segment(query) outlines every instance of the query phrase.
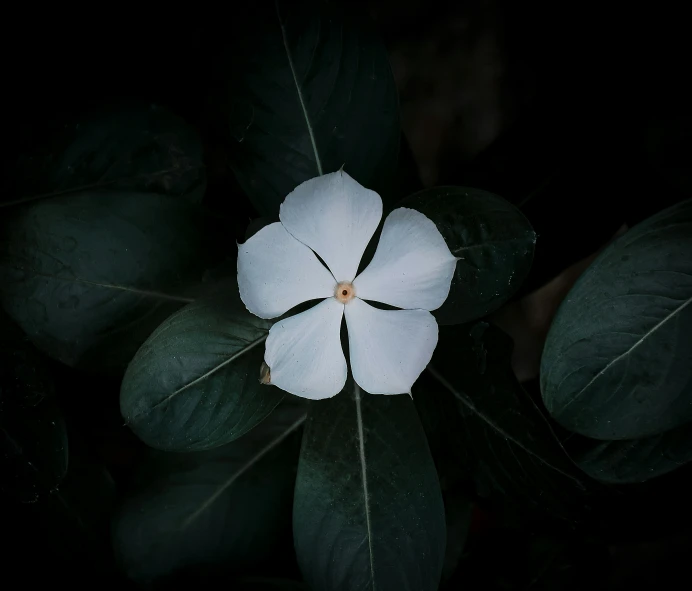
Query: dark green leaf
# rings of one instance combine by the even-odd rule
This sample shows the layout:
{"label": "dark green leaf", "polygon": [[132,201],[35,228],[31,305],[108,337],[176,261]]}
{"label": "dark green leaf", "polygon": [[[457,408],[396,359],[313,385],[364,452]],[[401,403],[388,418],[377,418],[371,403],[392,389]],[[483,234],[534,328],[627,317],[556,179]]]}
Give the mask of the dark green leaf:
{"label": "dark green leaf", "polygon": [[40,201],[17,210],[7,220],[6,237],[0,247],[0,298],[5,309],[38,348],[68,365],[88,369],[123,368],[156,326],[188,300],[182,293],[186,286],[202,276],[199,269],[200,241],[196,206],[160,194],[113,191],[87,191]]}
{"label": "dark green leaf", "polygon": [[167,579],[176,580],[181,574],[189,577],[238,571],[261,564],[264,573],[270,571],[267,561],[278,562],[273,554],[281,530],[290,529],[291,501],[300,438],[296,435],[305,420],[306,406],[302,400],[291,397],[258,426],[238,440],[211,451],[187,453],[153,452],[140,468],[135,488],[125,501],[115,521],[114,542],[116,553],[128,576],[138,582],[147,584]]}
{"label": "dark green leaf", "polygon": [[442,489],[445,511],[445,517],[447,536],[447,541],[442,573],[442,582],[448,581],[457,568],[462,557],[469,533],[473,511],[473,506],[468,495],[462,491],[451,487],[443,482]]}
{"label": "dark green leaf", "polygon": [[437,471],[440,483],[445,509],[447,540],[442,580],[446,581],[456,569],[463,552],[467,537],[472,513],[471,493],[473,486],[469,476],[465,470],[461,469],[464,456],[463,448],[466,444],[463,429],[463,424],[457,408],[455,399],[442,389],[429,372],[423,372],[414,385],[414,402],[427,438]]}
{"label": "dark green leaf", "polygon": [[146,341],[128,367],[121,389],[121,411],[127,423],[144,442],[158,449],[174,451],[188,451],[208,449],[228,443],[250,430],[270,413],[283,398],[284,393],[276,387],[260,385],[259,378],[264,356],[264,345],[271,323],[249,313],[239,298],[236,285],[211,297],[201,298],[170,317]]}
{"label": "dark green leaf", "polygon": [[444,509],[439,484],[427,442],[411,399],[406,396],[376,396],[363,393],[350,379],[345,390],[334,398],[311,403],[299,464],[294,507],[294,540],[299,563],[308,585],[315,591],[378,590],[416,591],[437,590],[443,564],[445,542]]}
{"label": "dark green leaf", "polygon": [[417,210],[424,214],[436,224],[452,253],[459,258],[447,301],[434,314],[440,324],[458,324],[478,319],[496,310],[515,293],[530,270],[536,237],[527,219],[511,204],[498,196],[481,190],[458,187],[439,187],[422,191],[403,200],[399,205]]}
{"label": "dark green leaf", "polygon": [[240,184],[262,216],[276,217],[281,203],[289,192],[308,179],[343,168],[363,186],[382,192],[384,198],[396,165],[400,139],[400,130],[397,91],[385,49],[364,18],[336,5],[314,0],[296,1],[261,2],[236,24],[232,74],[231,132],[234,143],[233,169]]}
{"label": "dark green leaf", "polygon": [[[499,509],[504,509],[510,500],[521,513],[547,515],[569,521],[583,517],[588,511],[588,497],[592,491],[586,479],[567,455],[541,411],[519,385],[511,369],[510,361],[512,341],[498,329],[482,322],[471,327],[465,326],[441,328],[438,346],[428,370],[437,380],[439,388],[456,399],[462,419],[461,433],[464,439],[463,449],[458,451],[460,463],[472,475],[478,495],[498,501]],[[414,387],[414,397],[440,396],[427,381],[420,384],[425,390]]]}
{"label": "dark green leaf", "polygon": [[553,417],[569,430],[600,440],[621,440],[653,437],[690,423],[692,416],[692,299],[692,199],[665,210],[636,226],[605,249],[578,280],[559,309],[548,335],[541,363],[541,388],[546,407]]}
{"label": "dark green leaf", "polygon": [[16,326],[11,323],[4,313],[0,312],[0,491],[23,503],[33,503],[47,496],[65,477],[68,464],[68,449],[66,428],[62,415],[54,399],[54,386],[52,378],[39,355]]}
{"label": "dark green leaf", "polygon": [[206,185],[202,156],[202,145],[195,131],[177,116],[155,105],[143,104],[132,104],[102,109],[88,114],[77,121],[67,124],[60,134],[51,138],[48,145],[37,147],[34,153],[19,159],[15,166],[20,193],[0,205],[19,204],[71,193],[104,188],[157,193],[182,197],[195,202],[201,201]]}
{"label": "dark green leaf", "polygon": [[576,436],[565,442],[568,451],[579,467],[595,479],[610,483],[634,483],[648,480],[675,470],[692,459],[692,423],[688,423],[659,435],[639,439],[614,441],[600,441]]}

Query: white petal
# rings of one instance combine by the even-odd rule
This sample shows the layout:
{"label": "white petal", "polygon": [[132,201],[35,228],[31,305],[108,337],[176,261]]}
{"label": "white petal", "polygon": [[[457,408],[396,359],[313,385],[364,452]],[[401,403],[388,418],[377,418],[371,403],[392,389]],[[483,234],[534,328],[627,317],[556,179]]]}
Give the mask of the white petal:
{"label": "white petal", "polygon": [[340,333],[344,305],[332,297],[325,300],[309,310],[276,323],[272,327],[266,342],[265,361],[271,370],[270,379],[272,384],[294,395],[315,400],[333,397],[343,389],[347,375],[347,367],[341,344]]}
{"label": "white petal", "polygon": [[356,297],[346,307],[346,318],[348,331],[351,366],[354,379],[362,389],[371,394],[393,394],[410,393],[413,384],[430,361],[438,339],[438,328],[434,317],[426,310],[379,310]]}
{"label": "white petal", "polygon": [[406,208],[398,208],[388,215],[385,221],[378,246],[370,264],[353,282],[358,298],[376,301],[407,309],[435,310],[443,304],[448,295],[457,260],[452,254],[434,223],[422,213]]}
{"label": "white petal", "polygon": [[365,248],[372,237],[382,217],[382,201],[377,193],[363,187],[345,172],[339,171],[308,180],[300,185],[286,197],[280,208],[280,220],[292,235],[315,251],[327,264],[337,281],[353,281]]}
{"label": "white petal", "polygon": [[333,296],[336,283],[330,273],[319,261],[312,251],[289,234],[280,222],[276,222],[263,228],[244,243],[239,245],[238,261],[237,265],[239,290],[241,298],[250,312],[262,318],[272,318],[280,316],[298,304],[309,300]]}

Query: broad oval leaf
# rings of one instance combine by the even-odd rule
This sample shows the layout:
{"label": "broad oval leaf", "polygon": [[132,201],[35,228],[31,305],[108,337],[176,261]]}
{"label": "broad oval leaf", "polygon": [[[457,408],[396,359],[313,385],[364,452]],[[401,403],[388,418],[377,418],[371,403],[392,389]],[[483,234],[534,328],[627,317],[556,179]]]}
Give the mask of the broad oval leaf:
{"label": "broad oval leaf", "polygon": [[98,109],[66,124],[61,132],[50,138],[47,144],[32,148],[32,153],[21,157],[14,167],[17,183],[16,195],[0,200],[0,206],[15,205],[77,192],[102,188],[154,192],[184,198],[189,201],[200,202],[206,186],[205,171],[202,160],[202,144],[195,130],[174,114],[153,104],[132,103]]}
{"label": "broad oval leaf", "polygon": [[126,498],[114,521],[113,540],[117,557],[129,577],[139,583],[150,585],[179,580],[180,575],[199,578],[204,573],[230,573],[247,570],[254,566],[262,566],[262,573],[270,572],[266,562],[282,562],[273,556],[282,533],[287,529],[290,541],[290,511],[300,439],[298,434],[306,415],[306,404],[292,396],[251,432],[236,441],[210,451],[186,453],[155,452],[140,466],[134,489]]}
{"label": "broad oval leaf", "polygon": [[0,246],[0,302],[39,349],[68,365],[91,370],[122,370],[158,324],[189,300],[182,292],[202,275],[197,266],[202,250],[197,206],[160,194],[103,190],[82,192],[39,201],[16,210],[6,220],[6,234]]}
{"label": "broad oval leaf", "polygon": [[280,202],[299,184],[313,177],[338,170],[342,167],[361,184],[382,193],[385,198],[396,166],[401,135],[397,91],[385,48],[363,17],[339,6],[315,0],[290,1],[256,3],[247,17],[236,22],[232,75],[231,133],[233,140],[232,166],[239,183],[261,215],[277,218]]}
{"label": "broad oval leaf", "polygon": [[[424,378],[414,386],[413,394],[416,399],[449,397],[455,400],[461,421],[456,428],[448,427],[455,436],[457,449],[450,449],[449,453],[474,482],[476,493],[494,503],[502,511],[512,508],[514,516],[531,517],[546,516],[569,524],[589,518],[590,497],[602,489],[597,485],[593,487],[567,454],[545,416],[516,380],[510,363],[513,344],[508,336],[488,323],[480,322],[470,325],[441,328],[438,346]],[[448,411],[447,422],[451,422],[452,411]]]}
{"label": "broad oval leaf", "polygon": [[33,503],[48,495],[66,476],[68,464],[68,448],[66,428],[62,414],[54,398],[54,386],[53,381],[40,356],[14,324],[0,311],[0,475],[0,491],[23,503]]}
{"label": "broad oval leaf", "polygon": [[295,492],[293,522],[295,546],[301,571],[310,588],[316,591],[377,590],[437,591],[440,581],[445,550],[445,517],[439,482],[423,431],[411,399],[407,396],[376,396],[363,393],[350,379],[344,391],[331,399],[311,403],[303,440]]}
{"label": "broad oval leaf", "polygon": [[453,255],[459,258],[447,300],[434,314],[440,324],[458,324],[478,319],[496,310],[516,292],[528,274],[533,257],[536,236],[529,222],[515,206],[500,197],[485,191],[460,187],[436,187],[422,191],[403,200],[398,205],[418,210],[433,221],[444,238]]}
{"label": "broad oval leaf", "polygon": [[259,378],[264,355],[264,345],[271,323],[252,315],[241,302],[236,286],[209,297],[201,298],[177,312],[164,322],[142,346],[128,367],[121,387],[121,411],[127,423],[146,444],[162,450],[179,451],[205,450],[225,444],[241,436],[260,422],[279,404],[285,394],[277,387],[260,385]]}
{"label": "broad oval leaf", "polygon": [[636,226],[605,249],[578,280],[559,309],[549,332],[541,362],[541,390],[547,409],[556,420],[571,431],[599,440],[623,440],[655,436],[692,422],[692,305],[692,199],[667,209]]}

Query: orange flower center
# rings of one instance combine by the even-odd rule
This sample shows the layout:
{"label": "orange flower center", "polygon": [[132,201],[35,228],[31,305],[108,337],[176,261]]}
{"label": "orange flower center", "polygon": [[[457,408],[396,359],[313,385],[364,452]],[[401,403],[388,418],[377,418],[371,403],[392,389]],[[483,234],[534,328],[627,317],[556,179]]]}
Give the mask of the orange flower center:
{"label": "orange flower center", "polygon": [[346,304],[350,302],[355,296],[355,289],[353,285],[349,282],[341,282],[336,286],[335,291],[335,297],[340,303]]}

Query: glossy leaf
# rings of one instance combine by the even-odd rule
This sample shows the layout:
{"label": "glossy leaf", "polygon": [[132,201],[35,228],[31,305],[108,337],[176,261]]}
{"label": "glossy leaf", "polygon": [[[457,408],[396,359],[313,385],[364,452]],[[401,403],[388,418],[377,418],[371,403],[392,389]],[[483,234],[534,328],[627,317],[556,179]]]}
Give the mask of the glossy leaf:
{"label": "glossy leaf", "polygon": [[291,1],[257,3],[247,17],[236,22],[232,75],[231,133],[234,151],[232,165],[238,181],[261,215],[277,218],[280,202],[299,184],[313,177],[338,170],[342,167],[363,186],[385,193],[395,170],[400,140],[400,130],[397,92],[386,50],[365,19],[351,10],[315,0]]}
{"label": "glossy leaf", "polygon": [[54,384],[42,358],[13,323],[0,311],[0,491],[21,502],[32,503],[44,498],[65,478],[68,466],[68,448],[66,428],[62,414],[54,398]]}
{"label": "glossy leaf", "polygon": [[236,285],[213,296],[198,299],[169,318],[146,341],[128,367],[121,389],[121,411],[127,423],[144,442],[158,449],[174,451],[204,450],[225,444],[243,435],[266,417],[283,398],[284,392],[275,387],[260,385],[259,378],[264,356],[264,345],[271,323],[252,315],[240,301]]}
{"label": "glossy leaf", "polygon": [[482,322],[471,326],[447,327],[441,329],[439,344],[427,371],[437,380],[438,391],[426,380],[428,391],[414,391],[414,396],[439,396],[443,393],[456,399],[462,422],[463,448],[456,451],[460,463],[474,480],[477,494],[497,502],[500,509],[506,509],[509,501],[525,515],[546,515],[569,522],[588,516],[589,497],[595,490],[568,456],[555,435],[547,419],[518,383],[511,369],[510,361],[512,341],[498,329]]}
{"label": "glossy leaf", "polygon": [[99,109],[65,125],[63,130],[48,141],[46,145],[38,145],[33,152],[20,158],[14,167],[18,182],[17,194],[10,199],[0,200],[0,207],[25,203],[88,190],[113,189],[157,193],[180,197],[193,202],[200,202],[206,186],[205,172],[202,160],[202,144],[194,129],[177,116],[163,108],[150,104],[132,103]]}
{"label": "glossy leaf", "polygon": [[407,396],[378,396],[365,394],[349,379],[344,391],[332,399],[311,403],[300,458],[295,495],[293,521],[295,546],[299,564],[309,587],[315,591],[376,590],[437,590],[440,581],[445,547],[444,509],[439,484],[427,442],[411,399]]}
{"label": "glossy leaf", "polygon": [[434,314],[440,324],[458,324],[478,319],[496,310],[516,292],[530,270],[536,240],[536,236],[527,219],[512,204],[493,194],[481,190],[458,187],[437,187],[419,192],[403,200],[398,205],[415,209],[424,214],[436,224],[452,253],[459,258],[447,301]]}
{"label": "glossy leaf", "polygon": [[683,426],[692,420],[692,305],[692,199],[665,210],[634,227],[604,250],[576,283],[559,309],[548,335],[541,363],[541,390],[546,407],[553,417],[569,430],[600,440],[620,440],[652,437]]}
{"label": "glossy leaf", "polygon": [[205,573],[229,573],[244,571],[253,566],[262,566],[264,573],[271,571],[266,561],[278,562],[273,555],[282,530],[290,529],[290,509],[300,439],[298,435],[305,420],[306,408],[304,402],[292,397],[274,411],[271,416],[242,438],[214,450],[182,454],[155,452],[140,466],[134,489],[124,502],[114,522],[114,545],[119,561],[130,578],[142,584],[151,584],[177,580],[180,575],[198,578]]}
{"label": "glossy leaf", "polygon": [[123,368],[154,328],[188,300],[183,293],[185,287],[199,278],[200,235],[196,206],[155,193],[108,191],[88,191],[39,201],[14,211],[6,220],[6,233],[0,246],[0,298],[5,309],[29,336],[36,346],[51,356],[71,366],[92,370]]}

